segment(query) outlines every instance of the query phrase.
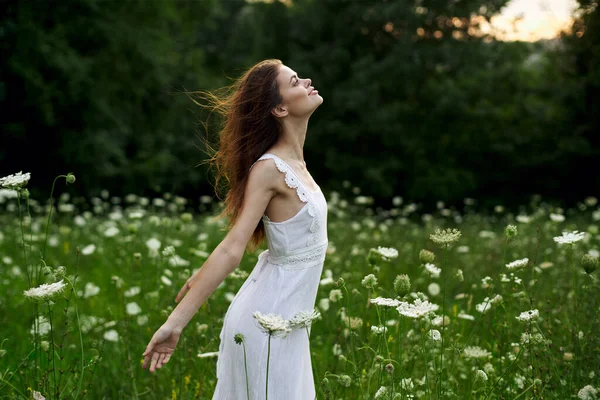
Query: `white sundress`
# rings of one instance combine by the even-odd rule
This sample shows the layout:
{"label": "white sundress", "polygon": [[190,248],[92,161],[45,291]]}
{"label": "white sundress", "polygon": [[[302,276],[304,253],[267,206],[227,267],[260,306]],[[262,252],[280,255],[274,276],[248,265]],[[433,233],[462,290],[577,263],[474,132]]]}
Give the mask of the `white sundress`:
{"label": "white sundress", "polygon": [[[296,215],[282,222],[273,222],[264,214],[262,219],[269,248],[260,253],[256,265],[233,299],[225,315],[220,337],[220,344],[217,365],[217,384],[212,400],[243,400],[247,397],[243,347],[234,342],[234,334],[241,333],[245,336],[246,356],[250,400],[264,400],[265,396],[268,335],[261,330],[253,316],[254,312],[279,314],[285,319],[291,319],[298,311],[311,311],[314,307],[328,243],[327,230],[327,202],[320,188],[315,192],[310,191],[287,163],[274,154],[265,153],[251,167],[260,160],[273,159],[279,171],[284,172],[286,185],[295,189],[300,200],[306,203]],[[284,338],[272,336],[270,345],[268,399],[273,400],[312,400],[316,398],[308,335],[305,329],[295,328]]]}

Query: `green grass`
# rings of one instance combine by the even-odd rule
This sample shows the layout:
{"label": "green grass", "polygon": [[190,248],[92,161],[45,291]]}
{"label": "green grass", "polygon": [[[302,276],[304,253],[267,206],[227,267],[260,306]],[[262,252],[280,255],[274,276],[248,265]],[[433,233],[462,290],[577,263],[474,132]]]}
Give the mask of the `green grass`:
{"label": "green grass", "polygon": [[[400,204],[387,210],[373,210],[365,197],[346,197],[329,192],[328,236],[330,244],[322,278],[331,275],[320,287],[315,303],[322,317],[313,323],[310,336],[313,368],[318,399],[373,399],[383,385],[388,391],[380,399],[501,399],[565,399],[573,397],[587,385],[600,387],[600,301],[597,272],[587,275],[581,265],[582,255],[600,250],[599,208],[591,197],[574,209],[564,211],[538,201],[522,209],[530,222],[518,222],[512,214],[499,210],[488,215],[474,213],[468,206],[463,210],[447,210],[441,205],[434,214],[421,214],[410,205]],[[130,195],[122,199],[113,198],[106,196],[86,201],[63,195],[55,202],[45,251],[47,208],[30,198],[28,215],[26,200],[0,197],[0,308],[0,366],[0,398],[19,398],[37,390],[50,400],[59,391],[62,398],[136,398],[211,399],[216,382],[216,357],[201,358],[196,355],[217,351],[223,318],[232,298],[256,262],[259,251],[245,256],[238,270],[224,281],[188,324],[170,361],[153,374],[142,368],[142,353],[153,334],[174,308],[176,293],[224,237],[223,223],[210,221],[217,212],[208,202],[190,215],[183,199],[167,194],[156,202]],[[54,300],[54,305],[32,303],[22,293],[31,287],[56,281],[52,274],[43,276],[44,263],[53,271],[59,266],[66,266],[67,278],[74,284]],[[378,297],[395,298],[412,303],[419,297],[439,306],[434,315],[448,317],[444,327],[433,316],[414,319],[402,316],[395,308],[375,306],[369,300]],[[438,246],[429,237],[438,228],[457,228],[462,236],[448,249]],[[378,246],[396,248],[400,256],[388,262],[378,260],[374,266],[367,261],[369,250]],[[31,331],[36,313],[52,320],[52,332],[35,341]],[[437,279],[428,274],[418,256],[423,248],[435,253],[433,264],[443,270]],[[410,276],[411,293],[401,299],[395,291],[393,282],[400,273]],[[573,230],[587,233],[584,239],[570,245],[556,243],[552,238]],[[463,349],[474,345],[490,353],[486,358],[469,358]],[[511,274],[504,264],[528,257],[528,266]],[[518,321],[516,317],[531,309],[539,309],[539,318],[531,323]],[[518,226],[518,235],[507,241],[503,230],[509,223]],[[371,290],[360,283],[367,274],[374,274],[378,281]],[[498,294],[502,297],[483,314],[476,309]],[[178,258],[164,257],[160,250],[173,244]],[[154,257],[147,244],[152,237],[162,243]],[[443,342],[430,340],[430,330],[440,331]],[[329,301],[331,290],[341,290],[342,299]],[[566,220],[554,223],[549,214],[562,213]],[[372,332],[371,326],[386,326],[383,336]],[[80,251],[93,243],[95,250],[86,256]],[[534,339],[525,344],[521,335],[534,333]],[[43,340],[47,341],[48,352],[40,349]],[[460,268],[463,280],[456,275]]]}

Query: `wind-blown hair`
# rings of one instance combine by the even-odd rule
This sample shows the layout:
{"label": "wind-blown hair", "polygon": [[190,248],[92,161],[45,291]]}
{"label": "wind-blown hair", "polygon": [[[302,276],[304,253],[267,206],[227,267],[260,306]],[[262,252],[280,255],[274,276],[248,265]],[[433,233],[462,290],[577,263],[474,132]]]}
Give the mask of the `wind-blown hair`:
{"label": "wind-blown hair", "polygon": [[[224,119],[218,135],[219,149],[215,150],[206,142],[207,153],[211,158],[199,164],[208,162],[216,168],[215,192],[220,201],[220,190],[226,191],[223,210],[216,218],[230,217],[226,229],[231,229],[235,223],[241,210],[244,198],[244,194],[250,168],[257,159],[276,143],[282,132],[282,126],[279,120],[271,113],[272,109],[283,102],[276,79],[282,62],[277,59],[269,59],[260,62],[251,67],[229,86],[211,92],[205,90],[187,93],[196,104],[213,112],[217,112]],[[261,220],[252,235],[246,249],[253,253],[265,238],[264,226]],[[198,97],[208,101],[209,105],[200,104],[194,97]],[[218,184],[223,178],[226,182],[221,189]],[[207,125],[203,124],[207,131]]]}

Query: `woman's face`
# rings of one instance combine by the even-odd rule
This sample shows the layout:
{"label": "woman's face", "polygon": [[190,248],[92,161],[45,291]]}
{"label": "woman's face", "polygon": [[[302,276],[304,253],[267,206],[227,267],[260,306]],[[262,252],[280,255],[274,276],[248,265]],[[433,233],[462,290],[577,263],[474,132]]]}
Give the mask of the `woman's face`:
{"label": "woman's face", "polygon": [[299,117],[305,117],[310,115],[323,102],[323,98],[319,95],[317,90],[312,85],[311,79],[307,78],[302,78],[297,75],[295,71],[284,65],[280,65],[279,72],[277,79],[280,93],[283,98],[283,103],[274,109],[273,112],[278,117],[292,116]]}

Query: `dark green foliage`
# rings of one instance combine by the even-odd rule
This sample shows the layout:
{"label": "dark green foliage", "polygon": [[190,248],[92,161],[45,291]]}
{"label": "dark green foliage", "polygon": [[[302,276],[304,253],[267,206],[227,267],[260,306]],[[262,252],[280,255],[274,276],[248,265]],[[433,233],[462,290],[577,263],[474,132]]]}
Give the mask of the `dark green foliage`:
{"label": "dark green foliage", "polygon": [[522,203],[533,193],[569,202],[600,191],[600,182],[590,174],[599,165],[598,102],[593,100],[600,94],[598,12],[591,1],[580,2],[589,12],[575,25],[586,28],[586,35],[563,36],[557,49],[550,47],[556,42],[506,43],[470,35],[469,15],[476,14],[489,18],[500,10],[507,0],[422,1],[418,13],[412,1],[295,0],[292,5],[231,0],[121,2],[83,0],[54,2],[21,1],[5,4],[1,27],[2,77],[0,83],[3,131],[0,149],[0,176],[23,170],[32,173],[31,188],[45,188],[58,171],[71,170],[80,178],[74,190],[90,196],[105,187],[115,194],[169,191],[192,197],[213,192],[206,164],[196,169],[195,164],[205,158],[197,135],[206,135],[199,122],[208,116],[179,91],[217,88],[227,84],[253,63],[266,58],[278,58],[305,77],[310,77],[326,101],[311,119],[304,155],[312,175],[325,189],[339,189],[345,179],[382,201],[396,195],[428,203],[443,199],[447,204],[458,203],[465,197],[480,198],[485,205]]}

